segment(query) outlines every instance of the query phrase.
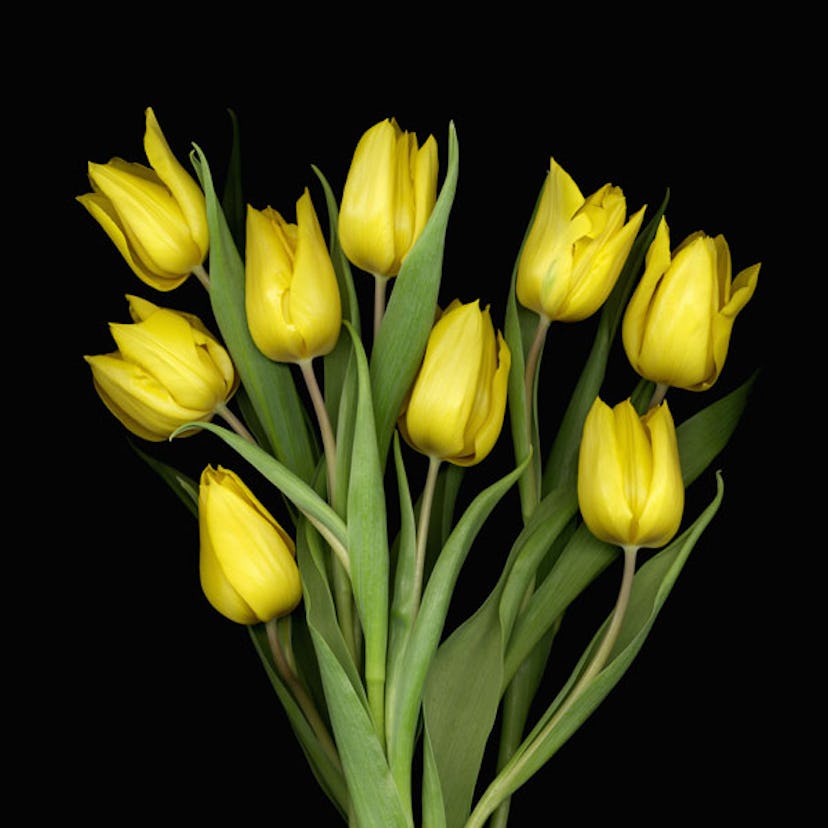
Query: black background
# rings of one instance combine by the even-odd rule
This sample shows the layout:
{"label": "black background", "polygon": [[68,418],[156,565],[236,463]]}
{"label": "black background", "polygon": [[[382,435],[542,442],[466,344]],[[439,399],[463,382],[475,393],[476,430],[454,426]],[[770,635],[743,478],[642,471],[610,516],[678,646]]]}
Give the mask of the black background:
{"label": "black background", "polygon": [[[692,817],[735,817],[777,800],[792,714],[781,700],[798,633],[783,609],[797,588],[787,562],[798,530],[779,504],[790,430],[784,419],[781,391],[791,386],[779,345],[790,331],[788,246],[779,231],[780,214],[789,210],[780,176],[795,178],[795,157],[778,146],[780,121],[797,131],[798,109],[777,83],[780,67],[723,34],[653,54],[584,48],[579,61],[557,60],[555,50],[503,54],[494,40],[465,57],[435,37],[404,75],[382,49],[310,48],[307,62],[273,47],[228,72],[215,45],[146,73],[118,73],[136,59],[113,38],[45,85],[25,126],[46,145],[49,220],[59,228],[59,243],[41,235],[33,251],[51,272],[49,288],[30,297],[56,311],[58,374],[49,374],[35,484],[47,516],[35,532],[57,530],[54,542],[40,545],[33,581],[48,587],[48,610],[37,609],[37,682],[50,723],[29,765],[41,779],[71,779],[62,805],[66,813],[119,817],[141,808],[192,813],[276,814],[296,800],[311,820],[334,825],[334,811],[318,790],[244,630],[218,616],[199,592],[196,522],[133,453],[123,430],[96,397],[83,355],[112,349],[106,323],[127,320],[126,292],[207,316],[204,292],[195,280],[163,297],[137,280],[75,196],[87,191],[86,163],[116,156],[143,162],[144,108],[152,105],[172,149],[184,161],[193,141],[203,149],[220,187],[230,142],[229,107],[241,122],[245,198],[257,208],[270,204],[289,217],[305,185],[324,215],[314,164],[340,194],[353,148],[366,127],[393,115],[403,128],[438,140],[443,181],[449,120],[456,124],[460,150],[459,184],[447,235],[442,301],[482,299],[501,327],[510,270],[552,155],[588,195],[608,180],[624,189],[631,211],[646,203],[652,212],[670,187],[669,220],[673,242],[698,229],[728,238],[735,272],[762,261],[757,294],[736,322],[728,363],[713,396],[735,388],[759,367],[762,372],[738,433],[715,463],[726,480],[723,506],[691,556],[639,658],[603,705],[513,802],[516,826],[581,812],[597,820],[633,807],[646,824],[660,824],[667,808]],[[544,414],[551,422],[566,400],[595,325],[553,326],[543,360]],[[620,571],[612,567],[571,615],[555,674],[540,695],[545,707],[565,670],[611,607]],[[485,595],[507,546],[493,523],[469,558],[457,601],[470,609]],[[196,476],[206,463],[240,466],[209,434],[150,449]],[[711,470],[688,492],[688,510],[701,508],[716,491]],[[619,398],[635,379],[620,353],[607,394]],[[696,394],[670,392],[679,418],[703,402]],[[505,433],[491,462],[508,462]],[[412,455],[409,472],[415,482],[425,465]],[[485,462],[468,479],[490,480]]]}

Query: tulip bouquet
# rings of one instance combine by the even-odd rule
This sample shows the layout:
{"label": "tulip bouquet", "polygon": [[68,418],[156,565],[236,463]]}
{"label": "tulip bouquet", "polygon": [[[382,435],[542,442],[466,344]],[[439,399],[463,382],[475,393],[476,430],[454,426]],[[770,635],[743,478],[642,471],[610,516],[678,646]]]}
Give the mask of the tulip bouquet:
{"label": "tulip bouquet", "polygon": [[[88,164],[92,192],[78,197],[144,286],[165,296],[194,274],[208,292],[212,321],[130,293],[130,323],[110,325],[116,351],[86,358],[100,400],[139,441],[135,449],[177,493],[198,522],[201,587],[208,602],[230,622],[244,625],[317,783],[351,826],[505,826],[511,797],[548,762],[616,685],[640,650],[691,551],[718,509],[725,491],[720,472],[709,504],[698,514],[685,515],[685,488],[707,470],[732,435],[748,398],[751,380],[716,400],[704,398],[723,370],[735,319],[756,290],[759,263],[733,275],[726,239],[697,232],[671,248],[665,200],[649,218],[645,206],[629,214],[622,188],[607,184],[585,198],[571,176],[552,158],[510,279],[504,278],[505,319],[502,332],[476,297],[459,297],[439,308],[446,232],[458,177],[458,139],[449,124],[446,168],[441,181],[435,137],[422,143],[390,118],[368,128],[355,148],[340,198],[320,170],[313,168],[327,214],[327,239],[309,188],[295,202],[295,221],[271,207],[243,206],[237,124],[224,194],[219,198],[207,157],[194,143],[190,171],[172,153],[152,109],[146,109],[145,164],[113,160]],[[595,620],[590,644],[553,697],[536,698],[565,613],[591,583],[619,557],[623,563],[616,602]],[[576,323],[598,314],[596,336],[562,419],[551,430],[538,402],[543,346],[552,323]],[[519,505],[514,536],[485,552],[500,559],[496,583],[480,606],[448,630],[447,619],[461,569],[472,566],[488,519],[510,491]],[[206,464],[196,480],[143,444],[186,438],[221,441],[237,460],[233,468]],[[609,355],[619,338],[636,378],[624,400],[602,399]],[[458,497],[507,430],[511,436],[508,469],[466,499]],[[677,425],[665,397],[670,388],[698,393],[703,405]],[[364,325],[358,297],[371,288],[372,318]],[[482,774],[487,750],[497,755],[490,779]]]}

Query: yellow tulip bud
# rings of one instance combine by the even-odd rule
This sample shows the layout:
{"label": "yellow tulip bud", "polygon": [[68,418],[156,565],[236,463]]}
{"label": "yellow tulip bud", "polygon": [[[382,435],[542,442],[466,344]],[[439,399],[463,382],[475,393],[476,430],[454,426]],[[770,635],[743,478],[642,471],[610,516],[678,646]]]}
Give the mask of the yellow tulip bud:
{"label": "yellow tulip bud", "polygon": [[219,466],[217,470],[208,465],[201,475],[198,502],[200,549],[200,579],[203,592],[212,606],[231,621],[248,625],[269,621],[290,613],[298,604],[302,595],[301,578],[295,558],[295,547],[291,538],[235,473]]}
{"label": "yellow tulip bud", "polygon": [[143,282],[160,291],[169,291],[180,285],[206,258],[209,242],[205,197],[195,181],[173,155],[161,130],[152,109],[147,108],[144,147],[150,166],[114,158],[105,164],[88,163],[88,173],[93,192],[77,197],[108,235],[133,271]]}
{"label": "yellow tulip bud", "polygon": [[376,276],[392,277],[397,275],[405,257],[420,235],[432,212],[436,199],[438,167],[437,143],[431,135],[420,149],[415,134],[402,131],[394,119],[386,119],[367,130],[358,142],[345,183],[339,217],[339,238],[344,253],[351,262],[363,270]]}
{"label": "yellow tulip bud", "polygon": [[536,213],[520,255],[516,284],[517,297],[521,304],[551,321],[579,321],[595,313],[607,299],[619,276],[641,224],[646,207],[642,208],[626,222],[626,200],[621,189],[607,184],[585,199],[571,177],[552,159]]}
{"label": "yellow tulip bud", "polygon": [[306,188],[296,205],[297,224],[288,224],[276,210],[269,207],[260,212],[248,205],[246,226],[245,305],[249,330],[256,345],[270,359],[281,362],[300,362],[329,353],[336,344],[342,324],[341,301],[335,272],[309,192]]}
{"label": "yellow tulip bud", "polygon": [[622,339],[627,356],[634,369],[643,377],[657,383],[695,391],[707,390],[717,381],[725,362],[735,318],[752,296],[757,285],[760,263],[746,268],[731,282],[731,258],[729,248],[723,236],[712,238],[701,232],[692,233],[671,255],[668,225],[662,218],[646,258],[645,271],[628,304],[622,323]]}
{"label": "yellow tulip bud", "polygon": [[480,462],[492,449],[501,431],[505,412],[511,355],[508,346],[499,331],[496,336],[488,309],[481,311],[478,301],[466,304],[454,300],[440,317],[430,333],[423,361],[399,419],[401,433],[410,445],[424,454],[462,466],[469,466]]}
{"label": "yellow tulip bud", "polygon": [[176,428],[188,422],[209,420],[217,409],[231,397],[238,383],[234,366],[228,353],[208,331],[198,318],[190,314],[163,308],[134,296],[127,296],[133,324],[110,324],[110,330],[119,350],[109,354],[83,357],[92,369],[95,388],[105,405],[128,430],[144,439],[157,442],[167,439]]}
{"label": "yellow tulip bud", "polygon": [[666,545],[673,538],[681,522],[684,505],[684,490],[674,422],[666,401],[639,416],[629,399],[611,408],[597,397],[585,420],[580,447],[577,489],[581,514],[590,531],[600,540],[620,546],[657,548]]}

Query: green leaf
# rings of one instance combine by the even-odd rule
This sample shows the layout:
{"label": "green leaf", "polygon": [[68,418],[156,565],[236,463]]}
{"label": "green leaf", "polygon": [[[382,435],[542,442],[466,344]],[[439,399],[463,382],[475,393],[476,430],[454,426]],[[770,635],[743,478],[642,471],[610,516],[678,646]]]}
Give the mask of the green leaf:
{"label": "green leaf", "polygon": [[351,335],[356,359],[358,390],[355,424],[347,503],[347,529],[353,591],[364,634],[365,646],[365,673],[371,710],[379,733],[384,732],[384,694],[388,629],[389,556],[383,470],[378,454],[368,362],[357,333],[347,321],[345,325]]}
{"label": "green leaf", "polygon": [[384,464],[401,406],[418,370],[435,317],[442,273],[442,263],[446,229],[455,193],[458,173],[458,147],[455,129],[452,122],[449,127],[448,167],[446,177],[432,213],[423,231],[405,258],[399,274],[394,279],[394,286],[372,350],[370,366],[380,460]]}
{"label": "green leaf", "polygon": [[[440,673],[451,668],[450,662],[438,668],[435,657],[456,583],[471,546],[491,512],[524,471],[529,457],[522,464],[478,494],[468,506],[448,538],[426,584],[399,667],[394,676],[394,685],[389,691],[388,730],[387,736],[389,760],[399,785],[406,785],[409,779],[420,706],[427,680],[429,685],[428,694],[439,696]],[[432,707],[432,714],[437,720],[436,728],[440,730],[441,703],[437,701]],[[437,671],[436,688],[432,687],[432,661]],[[445,732],[439,735],[441,754],[445,749]]]}
{"label": "green leaf", "polygon": [[301,399],[297,392],[289,365],[272,361],[263,355],[254,344],[247,326],[244,297],[244,266],[216,197],[208,164],[200,149],[196,145],[191,157],[206,196],[210,242],[210,297],[212,309],[225,344],[231,355],[241,380],[277,458],[304,480],[311,480],[316,463],[316,458]]}
{"label": "green leaf", "polygon": [[727,395],[709,405],[688,419],[677,428],[678,445],[684,482],[686,487],[699,477],[726,445],[736,428],[746,406],[758,375],[758,371],[740,386]]}
{"label": "green leaf", "polygon": [[[538,315],[522,306],[517,300],[516,293],[517,272],[524,244],[532,226],[543,190],[541,188],[513,266],[506,308],[504,327],[504,337],[511,352],[511,362],[508,387],[509,413],[513,446],[516,459],[526,457],[530,448],[530,437],[526,428],[527,406],[532,405],[535,412],[532,422],[531,444],[538,445],[538,428],[536,407],[537,382],[532,400],[526,400],[525,385],[526,360],[538,325]],[[526,473],[519,482],[520,495],[524,518],[528,518],[537,501],[536,493],[540,491],[542,456],[536,451]]]}
{"label": "green leaf", "polygon": [[560,716],[555,716],[568,692],[589,662],[590,657],[600,642],[608,621],[601,628],[586,651],[566,685],[541,718],[513,758],[483,794],[467,824],[467,828],[482,828],[489,814],[539,770],[583,723],[619,681],[640,650],[696,542],[719,508],[723,494],[722,477],[717,474],[717,492],[712,502],[692,525],[679,537],[641,567],[634,577],[631,597],[619,637],[605,666]]}
{"label": "green leaf", "polygon": [[637,237],[614,288],[603,307],[593,345],[566,410],[545,464],[543,475],[542,491],[545,493],[560,485],[574,485],[577,475],[578,452],[584,419],[595,399],[599,394],[605,377],[607,362],[629,297],[637,281],[647,252],[669,199],[669,189],[659,209]]}
{"label": "green leaf", "polygon": [[245,209],[242,186],[240,135],[238,120],[233,110],[227,110],[231,120],[232,132],[231,149],[226,180],[222,202],[222,208],[237,249],[243,253],[245,240]]}
{"label": "green leaf", "polygon": [[325,563],[318,537],[303,523],[309,542],[297,543],[297,557],[303,581],[303,597],[308,624],[313,640],[328,706],[328,711],[357,822],[361,828],[413,828],[413,819],[402,805],[370,714],[367,698],[338,624],[333,601],[324,573]]}

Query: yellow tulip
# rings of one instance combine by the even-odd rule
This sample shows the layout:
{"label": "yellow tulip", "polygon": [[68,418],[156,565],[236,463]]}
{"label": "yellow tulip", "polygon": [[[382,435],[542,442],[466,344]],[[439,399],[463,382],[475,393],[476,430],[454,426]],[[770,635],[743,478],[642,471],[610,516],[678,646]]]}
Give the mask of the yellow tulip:
{"label": "yellow tulip", "polygon": [[401,433],[410,445],[424,454],[462,466],[469,466],[480,462],[492,449],[501,431],[506,405],[508,379],[511,357],[509,349],[500,332],[496,335],[488,309],[481,311],[478,301],[462,304],[455,299],[440,317],[430,333],[423,361],[399,419]]}
{"label": "yellow tulip", "polygon": [[208,465],[201,475],[198,502],[200,549],[200,579],[203,592],[212,606],[231,621],[247,625],[266,622],[290,613],[298,604],[302,595],[301,578],[295,558],[295,547],[291,538],[235,473],[220,466],[216,470]]}
{"label": "yellow tulip", "polygon": [[538,207],[520,256],[516,284],[517,297],[521,304],[550,321],[579,321],[595,313],[607,299],[619,276],[641,224],[645,206],[626,221],[626,200],[621,189],[607,184],[585,199],[570,175],[563,170],[553,158],[544,185]]}
{"label": "yellow tulip", "polygon": [[167,439],[176,428],[188,422],[208,420],[232,395],[238,384],[235,370],[229,354],[209,332],[198,318],[190,314],[160,307],[134,296],[127,296],[133,324],[110,324],[110,330],[119,350],[109,354],[83,357],[91,367],[96,391],[112,414],[131,432],[144,439],[157,442]]}
{"label": "yellow tulip", "polygon": [[620,546],[657,548],[666,545],[679,529],[684,507],[684,490],[674,422],[666,401],[639,416],[629,399],[611,408],[597,397],[585,420],[580,447],[577,490],[581,514],[590,531],[600,540]]}
{"label": "yellow tulip", "polygon": [[270,359],[281,362],[301,362],[329,353],[336,344],[342,324],[340,295],[336,276],[309,192],[306,188],[296,205],[297,224],[289,224],[273,207],[260,211],[248,206],[246,226],[245,305],[249,330],[256,345]]}
{"label": "yellow tulip", "polygon": [[147,108],[144,147],[150,166],[114,158],[105,164],[88,163],[88,173],[93,192],[78,196],[78,200],[98,222],[116,246],[132,270],[143,282],[160,291],[169,291],[180,285],[206,259],[209,243],[205,198],[198,185],[174,156],[160,128],[152,109]]}
{"label": "yellow tulip", "polygon": [[438,167],[437,143],[431,135],[420,148],[415,134],[402,131],[394,119],[385,119],[367,130],[358,142],[345,183],[339,217],[339,238],[344,253],[351,262],[363,270],[376,276],[392,277],[397,275],[405,257],[420,235],[432,212],[436,199]]}
{"label": "yellow tulip", "polygon": [[622,323],[622,339],[627,356],[634,369],[643,377],[659,384],[697,391],[707,390],[717,381],[725,362],[735,319],[754,294],[761,264],[746,267],[732,282],[731,258],[728,244],[722,235],[712,238],[701,232],[690,234],[671,255],[668,225],[662,218],[646,258],[645,271],[628,304]]}

